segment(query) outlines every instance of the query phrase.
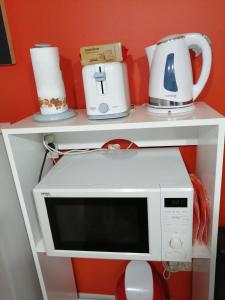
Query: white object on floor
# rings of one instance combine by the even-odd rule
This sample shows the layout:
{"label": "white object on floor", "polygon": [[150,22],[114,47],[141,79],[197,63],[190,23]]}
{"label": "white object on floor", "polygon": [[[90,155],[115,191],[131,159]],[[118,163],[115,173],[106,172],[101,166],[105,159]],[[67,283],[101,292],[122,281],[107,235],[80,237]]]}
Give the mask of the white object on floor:
{"label": "white object on floor", "polygon": [[153,277],[152,270],[149,264],[145,261],[132,261],[127,265],[125,273],[125,291],[127,300],[153,300]]}

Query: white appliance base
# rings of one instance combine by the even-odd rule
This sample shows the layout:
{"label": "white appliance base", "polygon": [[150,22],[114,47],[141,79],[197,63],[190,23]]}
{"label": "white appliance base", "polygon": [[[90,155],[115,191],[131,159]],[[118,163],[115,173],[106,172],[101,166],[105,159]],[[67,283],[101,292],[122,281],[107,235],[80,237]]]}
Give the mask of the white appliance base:
{"label": "white appliance base", "polygon": [[195,109],[195,105],[193,104],[189,106],[182,107],[176,108],[177,107],[173,108],[174,107],[169,108],[157,107],[159,108],[153,107],[149,104],[147,104],[148,110],[150,113],[155,114],[160,114],[165,116],[169,116],[173,115],[189,113],[193,112]]}
{"label": "white appliance base", "polygon": [[37,122],[47,122],[58,121],[68,119],[76,116],[76,114],[74,110],[73,109],[69,109],[64,112],[55,114],[43,114],[39,112],[37,113],[33,116],[33,120]]}

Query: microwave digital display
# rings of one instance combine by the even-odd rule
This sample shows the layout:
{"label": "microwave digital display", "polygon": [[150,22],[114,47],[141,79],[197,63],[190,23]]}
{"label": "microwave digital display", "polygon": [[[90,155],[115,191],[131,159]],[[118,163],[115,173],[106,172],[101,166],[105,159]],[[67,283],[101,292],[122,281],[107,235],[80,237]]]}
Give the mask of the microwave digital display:
{"label": "microwave digital display", "polygon": [[187,198],[165,198],[164,201],[164,207],[167,208],[174,208],[172,207],[179,208],[183,208],[187,207]]}
{"label": "microwave digital display", "polygon": [[45,200],[53,241],[56,250],[72,250],[112,252],[145,253],[149,253],[148,213],[147,212],[147,198],[96,198],[66,198],[46,197]]}

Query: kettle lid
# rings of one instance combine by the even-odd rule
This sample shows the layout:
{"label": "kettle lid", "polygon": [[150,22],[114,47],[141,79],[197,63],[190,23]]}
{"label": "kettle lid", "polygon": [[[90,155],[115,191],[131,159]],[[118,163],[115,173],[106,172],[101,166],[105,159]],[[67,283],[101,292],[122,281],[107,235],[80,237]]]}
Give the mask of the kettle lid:
{"label": "kettle lid", "polygon": [[157,45],[171,41],[178,39],[181,39],[185,37],[183,34],[172,34],[174,35],[170,35],[165,37],[158,41]]}

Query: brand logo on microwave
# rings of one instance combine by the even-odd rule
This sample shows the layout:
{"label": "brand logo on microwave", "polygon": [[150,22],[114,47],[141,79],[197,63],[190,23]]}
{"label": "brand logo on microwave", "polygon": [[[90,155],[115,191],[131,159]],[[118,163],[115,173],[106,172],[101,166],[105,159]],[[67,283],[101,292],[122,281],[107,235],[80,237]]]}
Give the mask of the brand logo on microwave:
{"label": "brand logo on microwave", "polygon": [[50,196],[50,193],[48,192],[42,192],[41,195],[44,196]]}

